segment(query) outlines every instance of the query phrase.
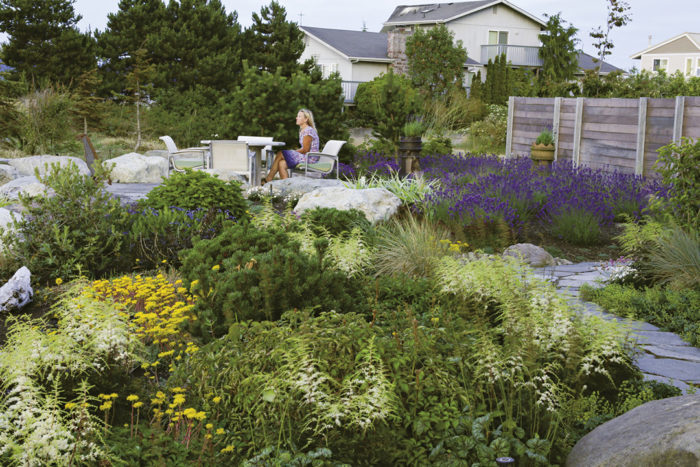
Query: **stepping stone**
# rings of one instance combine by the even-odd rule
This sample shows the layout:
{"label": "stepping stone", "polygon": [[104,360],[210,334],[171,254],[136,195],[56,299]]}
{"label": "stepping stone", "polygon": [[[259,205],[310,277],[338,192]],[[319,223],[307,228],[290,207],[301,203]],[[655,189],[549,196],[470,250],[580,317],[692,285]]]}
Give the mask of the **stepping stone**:
{"label": "stepping stone", "polygon": [[683,394],[687,394],[691,386],[684,382],[661,376],[648,374],[643,372],[643,377],[644,381],[656,381],[677,387],[681,390]]}
{"label": "stepping stone", "polygon": [[683,341],[679,336],[671,332],[655,331],[638,331],[634,333],[637,338],[640,345],[661,345],[684,346],[688,345],[687,342]]}
{"label": "stepping stone", "polygon": [[646,322],[630,319],[624,318],[620,321],[630,329],[636,331],[647,331],[662,332],[658,327]]}
{"label": "stepping stone", "polygon": [[657,357],[662,357],[688,361],[698,363],[700,363],[700,349],[689,345],[685,346],[665,345],[643,345],[642,348],[648,353],[652,354]]}
{"label": "stepping stone", "polygon": [[647,354],[637,358],[635,362],[636,366],[644,373],[661,376],[693,384],[700,385],[700,363],[690,362],[682,360],[677,360],[669,358],[656,358]]}

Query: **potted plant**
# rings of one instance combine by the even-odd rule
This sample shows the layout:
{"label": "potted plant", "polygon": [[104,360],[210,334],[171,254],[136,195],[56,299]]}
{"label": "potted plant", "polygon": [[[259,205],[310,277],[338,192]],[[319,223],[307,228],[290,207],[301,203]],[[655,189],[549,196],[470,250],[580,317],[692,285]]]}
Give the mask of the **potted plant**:
{"label": "potted plant", "polygon": [[403,128],[402,135],[399,140],[399,171],[401,175],[407,175],[413,172],[417,168],[417,164],[422,148],[422,135],[424,131],[423,123],[417,120],[406,122]]}
{"label": "potted plant", "polygon": [[553,135],[550,129],[545,129],[540,133],[535,142],[531,147],[531,158],[537,165],[549,165],[554,159],[555,144]]}

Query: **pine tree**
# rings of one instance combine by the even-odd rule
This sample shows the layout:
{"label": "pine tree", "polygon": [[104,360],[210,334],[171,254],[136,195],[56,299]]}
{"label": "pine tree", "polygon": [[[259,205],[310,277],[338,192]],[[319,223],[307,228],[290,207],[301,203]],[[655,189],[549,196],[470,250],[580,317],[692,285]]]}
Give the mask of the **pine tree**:
{"label": "pine tree", "polygon": [[301,56],[305,47],[303,40],[304,34],[295,23],[287,21],[285,8],[274,0],[267,6],[263,6],[259,13],[253,13],[253,24],[244,33],[244,41],[245,47],[243,51],[244,57],[252,67],[274,73],[278,66],[282,68],[282,76],[290,76],[295,72],[302,70],[309,71],[314,64],[311,62],[299,65],[298,60]]}
{"label": "pine tree", "polygon": [[497,73],[496,67],[494,61],[491,59],[489,59],[486,70],[487,74],[486,79],[484,85],[483,102],[488,104],[493,102],[494,90],[495,92],[494,86]]}
{"label": "pine tree", "polygon": [[83,133],[88,134],[88,119],[95,118],[98,114],[96,108],[101,99],[97,95],[97,91],[100,81],[97,66],[81,74],[75,82],[73,93],[73,102],[74,100],[73,112],[79,119],[83,126]]}
{"label": "pine tree", "polygon": [[147,51],[147,56],[153,64],[158,63],[157,56],[160,46],[160,30],[168,25],[166,8],[162,0],[120,0],[118,12],[108,14],[107,28],[103,31],[96,31],[97,52],[101,62],[100,71],[102,81],[101,94],[108,96],[114,93],[121,94],[125,93],[126,76],[133,66],[134,59],[132,54],[141,47]]}
{"label": "pine tree", "polygon": [[477,71],[476,75],[472,79],[471,87],[470,92],[470,98],[478,99],[483,101],[484,99],[483,93],[484,93],[482,80],[481,79],[481,71]]}
{"label": "pine tree", "polygon": [[9,36],[8,41],[3,47],[3,61],[14,69],[14,74],[24,74],[34,82],[46,80],[67,85],[81,74],[95,66],[94,41],[90,34],[82,34],[77,28],[77,22],[81,19],[81,15],[76,15],[73,6],[74,0],[43,0],[39,2],[32,0],[0,0],[0,32],[5,33]]}
{"label": "pine tree", "polygon": [[546,95],[553,94],[564,83],[573,80],[578,69],[578,53],[575,46],[578,41],[575,37],[578,30],[570,24],[567,28],[566,23],[558,13],[557,15],[549,16],[544,32],[538,36],[543,45],[539,50],[539,56],[543,62],[539,78],[541,94]]}

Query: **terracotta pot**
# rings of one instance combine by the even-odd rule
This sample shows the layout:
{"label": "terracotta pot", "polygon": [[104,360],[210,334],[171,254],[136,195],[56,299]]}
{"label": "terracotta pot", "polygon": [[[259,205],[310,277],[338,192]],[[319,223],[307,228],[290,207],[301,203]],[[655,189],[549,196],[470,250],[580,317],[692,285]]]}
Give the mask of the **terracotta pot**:
{"label": "terracotta pot", "polygon": [[535,163],[536,165],[543,166],[547,166],[551,164],[554,159],[554,155],[555,147],[553,144],[548,145],[540,144],[533,144],[531,147],[531,158]]}

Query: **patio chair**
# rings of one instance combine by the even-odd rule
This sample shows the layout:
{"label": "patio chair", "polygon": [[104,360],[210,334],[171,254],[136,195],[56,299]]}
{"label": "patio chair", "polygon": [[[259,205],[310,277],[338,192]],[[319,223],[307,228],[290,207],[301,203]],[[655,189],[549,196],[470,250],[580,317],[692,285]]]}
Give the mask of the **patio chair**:
{"label": "patio chair", "polygon": [[251,165],[248,144],[244,141],[222,140],[214,140],[210,142],[211,151],[212,169],[218,169],[231,170],[238,174],[246,176],[250,183],[251,177]]}
{"label": "patio chair", "polygon": [[[193,169],[208,168],[207,156],[210,147],[194,147],[178,150],[172,138],[168,135],[159,137],[165,144],[169,153],[169,160],[170,168],[176,171],[181,172],[188,168]],[[201,154],[201,161],[190,158],[182,158],[182,159],[175,157],[187,154],[197,154]]]}
{"label": "patio chair", "polygon": [[[273,143],[273,137],[242,136],[240,134],[237,139],[239,141],[244,141],[249,143],[252,141],[257,142],[259,141]],[[268,145],[263,148],[262,153],[262,158],[265,162],[265,167],[269,169],[271,162],[272,147]]]}
{"label": "patio chair", "polygon": [[[308,177],[310,172],[325,175],[332,173],[334,166],[336,170],[336,178],[339,178],[339,166],[338,153],[346,141],[334,140],[329,140],[325,145],[321,152],[309,152],[305,161],[299,164],[293,169],[289,171],[290,178],[293,173],[301,173],[303,170],[304,176]],[[318,161],[313,163],[308,163],[309,158],[318,157]]]}

